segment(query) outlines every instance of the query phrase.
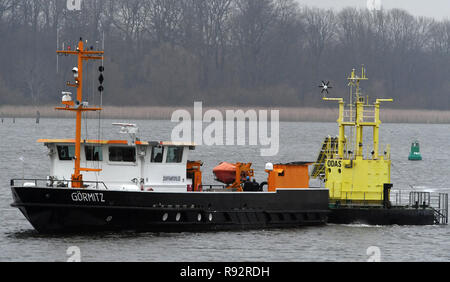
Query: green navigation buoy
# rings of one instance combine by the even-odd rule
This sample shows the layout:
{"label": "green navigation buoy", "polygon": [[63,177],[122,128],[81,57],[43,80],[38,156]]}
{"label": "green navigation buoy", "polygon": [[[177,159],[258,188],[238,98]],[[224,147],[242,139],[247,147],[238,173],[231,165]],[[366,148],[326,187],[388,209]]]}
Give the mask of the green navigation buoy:
{"label": "green navigation buoy", "polygon": [[409,160],[422,160],[422,157],[420,153],[420,148],[419,143],[417,140],[411,144],[411,148],[410,153],[408,159]]}

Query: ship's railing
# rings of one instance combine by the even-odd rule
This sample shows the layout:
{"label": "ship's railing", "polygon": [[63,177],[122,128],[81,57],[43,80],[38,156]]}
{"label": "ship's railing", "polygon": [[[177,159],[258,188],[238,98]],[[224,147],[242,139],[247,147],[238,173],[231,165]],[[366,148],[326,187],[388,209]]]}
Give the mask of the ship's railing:
{"label": "ship's railing", "polygon": [[362,206],[366,207],[373,206],[377,206],[382,207],[383,205],[383,194],[381,193],[374,193],[380,195],[375,197],[373,192],[361,192],[361,198],[355,199],[354,194],[356,193],[352,192],[341,192],[340,205],[351,206]]}
{"label": "ship's railing", "polygon": [[[363,105],[362,123],[363,122],[368,122],[372,123],[375,122],[375,113],[376,113],[375,109],[375,105]],[[355,106],[349,107],[351,106],[348,106],[344,109],[343,114],[343,121],[345,122],[349,122],[354,123],[356,119],[356,108]]]}
{"label": "ship's railing", "polygon": [[[10,187],[31,187],[29,188],[35,187],[60,188],[64,188],[73,187],[72,183],[81,181],[66,180],[48,179],[29,179],[21,178],[19,179],[10,179]],[[108,189],[105,183],[101,181],[82,181],[84,188],[97,189]]]}
{"label": "ship's railing", "polygon": [[310,175],[314,179],[318,177],[321,179],[323,179],[325,175],[325,163],[328,158],[335,158],[337,155],[338,151],[339,141],[338,137],[334,137],[326,136],[322,144],[321,150],[319,151],[317,159],[313,166],[313,168]]}
{"label": "ship's railing", "polygon": [[438,202],[438,207],[435,211],[435,215],[437,216],[437,224],[448,224],[448,194],[446,193],[439,193]]}
{"label": "ship's railing", "polygon": [[[448,194],[439,192],[434,193],[430,192],[397,190],[390,191],[389,202],[391,206],[419,209],[432,209],[434,213],[435,224],[448,224]],[[350,199],[351,192],[345,192],[344,196],[340,202],[341,205],[352,206],[383,206],[383,194],[380,193],[378,199],[373,197],[373,193],[369,192],[368,193],[364,192],[362,196],[363,198],[359,200]]]}
{"label": "ship's railing", "polygon": [[448,224],[448,194],[439,192],[433,193],[434,192],[414,191],[395,190],[391,191],[390,200],[392,205],[400,206],[404,206],[418,209],[423,208],[421,209],[429,208],[433,209],[435,216],[435,224]]}
{"label": "ship's railing", "polygon": [[400,206],[416,206],[418,207],[429,206],[431,201],[431,193],[429,192],[420,192],[407,189],[400,189],[396,190],[392,190],[390,193],[390,200],[393,205]]}
{"label": "ship's railing", "polygon": [[201,187],[202,191],[217,191],[230,190],[231,192],[231,189],[226,189],[226,185],[220,184],[200,184],[202,185],[198,185]]}
{"label": "ship's railing", "polygon": [[363,105],[363,122],[375,122],[375,106],[373,105]]}
{"label": "ship's railing", "polygon": [[346,122],[355,122],[356,117],[356,108],[354,107],[349,107],[346,109],[344,109],[343,114],[343,121]]}

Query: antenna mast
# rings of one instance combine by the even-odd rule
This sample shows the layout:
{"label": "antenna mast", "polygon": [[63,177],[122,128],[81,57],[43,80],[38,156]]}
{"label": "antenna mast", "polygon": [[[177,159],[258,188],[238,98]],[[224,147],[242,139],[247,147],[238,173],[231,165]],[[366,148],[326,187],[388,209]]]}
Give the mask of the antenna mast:
{"label": "antenna mast", "polygon": [[74,87],[77,89],[77,97],[74,102],[69,95],[63,96],[62,104],[66,107],[56,107],[55,110],[64,110],[76,112],[76,122],[75,155],[75,163],[74,174],[72,174],[72,188],[80,188],[84,187],[81,171],[94,171],[98,172],[102,169],[85,168],[81,168],[80,164],[81,158],[80,159],[81,143],[81,133],[82,113],[86,111],[101,111],[103,108],[89,108],[87,102],[83,102],[82,88],[83,84],[82,77],[83,79],[83,62],[90,60],[103,60],[104,51],[85,50],[82,39],[80,37],[76,50],[58,50],[56,54],[76,55],[78,59],[77,68],[72,69],[75,79],[75,85],[67,81],[67,86]]}

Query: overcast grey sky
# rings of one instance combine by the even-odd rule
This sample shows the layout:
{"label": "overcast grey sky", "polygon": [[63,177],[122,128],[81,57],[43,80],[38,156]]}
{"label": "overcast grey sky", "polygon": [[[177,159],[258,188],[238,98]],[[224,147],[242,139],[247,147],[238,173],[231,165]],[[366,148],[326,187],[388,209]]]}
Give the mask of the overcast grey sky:
{"label": "overcast grey sky", "polygon": [[[406,10],[414,15],[419,16],[433,17],[439,20],[446,19],[450,19],[450,0],[376,0],[381,2],[382,7],[385,9],[400,8]],[[348,6],[360,8],[366,8],[368,0],[297,0],[300,4],[305,4],[309,6],[315,6],[321,8],[329,8],[340,9]]]}

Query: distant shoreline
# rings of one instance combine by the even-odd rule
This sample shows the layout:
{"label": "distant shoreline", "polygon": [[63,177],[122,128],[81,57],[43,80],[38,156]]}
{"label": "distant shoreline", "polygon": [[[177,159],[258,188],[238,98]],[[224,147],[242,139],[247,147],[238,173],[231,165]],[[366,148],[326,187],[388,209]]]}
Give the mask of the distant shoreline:
{"label": "distant shoreline", "polygon": [[[337,108],[287,107],[275,107],[271,108],[265,107],[241,107],[235,106],[234,107],[203,107],[203,113],[210,109],[220,110],[225,117],[225,110],[236,110],[240,109],[246,111],[250,109],[255,110],[268,110],[270,120],[270,110],[279,110],[279,115],[280,121],[297,121],[320,122],[335,122],[338,116],[338,112]],[[104,106],[102,113],[103,118],[147,120],[170,120],[173,112],[178,109],[184,109],[193,112],[193,107],[179,107],[171,106],[167,107],[145,106],[140,107],[122,106]],[[402,109],[395,109],[381,108],[381,121],[387,123],[429,123],[434,124],[450,123],[450,111]],[[58,111],[54,110],[54,106],[0,106],[0,118],[35,118],[38,110],[41,118],[73,118],[73,114],[63,111]],[[98,113],[89,113],[89,117],[96,117]]]}

